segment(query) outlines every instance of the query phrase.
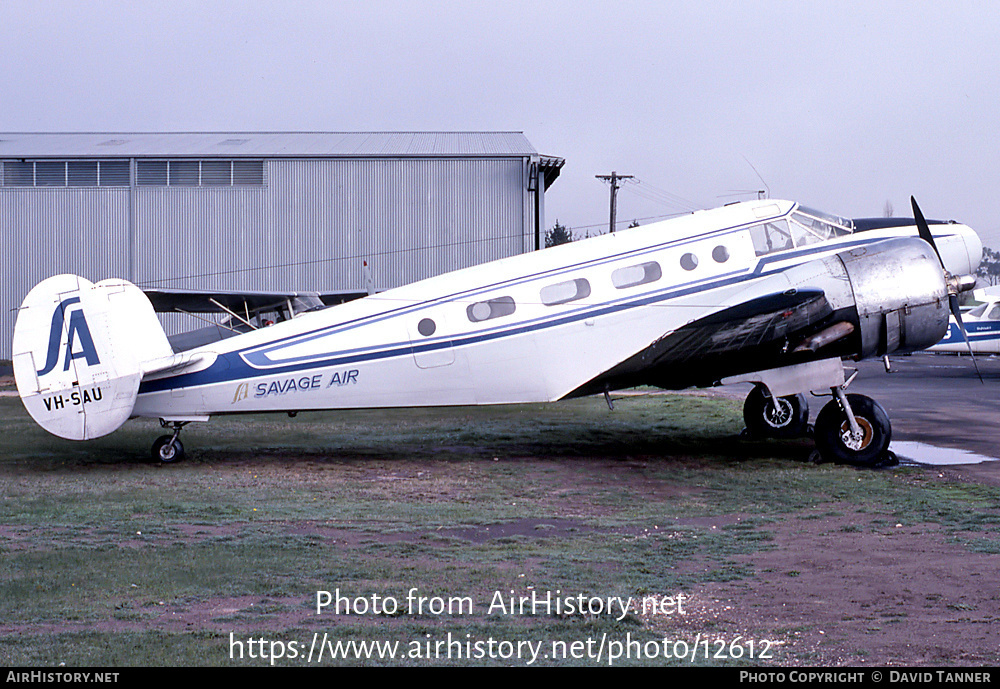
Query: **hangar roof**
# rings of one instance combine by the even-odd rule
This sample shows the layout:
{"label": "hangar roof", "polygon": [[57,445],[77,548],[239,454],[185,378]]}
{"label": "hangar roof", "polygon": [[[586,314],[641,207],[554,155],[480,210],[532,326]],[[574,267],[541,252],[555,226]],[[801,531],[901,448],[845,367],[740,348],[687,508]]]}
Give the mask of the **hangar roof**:
{"label": "hangar roof", "polygon": [[462,156],[485,157],[512,157],[539,156],[522,132],[286,132],[187,133],[0,133],[0,158],[90,157],[109,158],[136,157],[359,157],[447,157]]}

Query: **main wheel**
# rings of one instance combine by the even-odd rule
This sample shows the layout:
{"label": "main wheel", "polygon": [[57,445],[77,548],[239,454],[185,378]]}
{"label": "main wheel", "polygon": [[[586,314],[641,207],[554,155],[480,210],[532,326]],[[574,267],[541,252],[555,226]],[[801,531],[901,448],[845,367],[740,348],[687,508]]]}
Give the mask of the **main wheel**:
{"label": "main wheel", "polygon": [[827,403],[817,417],[815,425],[815,439],[818,451],[825,459],[863,467],[875,466],[888,457],[887,452],[891,437],[891,426],[887,413],[877,402],[863,395],[849,394],[847,398],[862,433],[861,439],[857,440],[852,437],[850,426],[841,407],[836,400]]}
{"label": "main wheel", "polygon": [[158,438],[154,443],[152,447],[152,458],[163,463],[174,463],[182,461],[184,457],[184,451],[183,446],[179,439],[174,439],[172,435],[165,435]]}
{"label": "main wheel", "polygon": [[808,403],[803,394],[783,397],[768,396],[763,385],[757,385],[747,396],[744,406],[744,419],[751,438],[761,438],[765,437],[782,438],[805,436],[808,423]]}

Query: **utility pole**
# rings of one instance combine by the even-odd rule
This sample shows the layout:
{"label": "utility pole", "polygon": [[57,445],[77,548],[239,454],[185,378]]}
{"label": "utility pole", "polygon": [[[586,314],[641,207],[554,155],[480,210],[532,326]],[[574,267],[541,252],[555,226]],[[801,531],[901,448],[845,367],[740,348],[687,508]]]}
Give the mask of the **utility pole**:
{"label": "utility pole", "polygon": [[611,188],[610,211],[610,224],[609,228],[612,233],[615,231],[616,214],[616,197],[618,189],[620,188],[619,181],[625,179],[630,179],[634,177],[633,175],[619,175],[614,171],[609,175],[595,175],[597,179],[610,182]]}

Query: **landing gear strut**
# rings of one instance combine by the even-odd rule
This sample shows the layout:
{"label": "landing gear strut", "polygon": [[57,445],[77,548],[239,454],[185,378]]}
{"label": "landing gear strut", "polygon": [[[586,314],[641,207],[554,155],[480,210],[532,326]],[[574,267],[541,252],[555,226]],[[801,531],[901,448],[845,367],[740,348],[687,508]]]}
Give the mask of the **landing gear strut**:
{"label": "landing gear strut", "polygon": [[787,438],[805,436],[808,431],[808,403],[803,394],[780,397],[771,396],[763,385],[756,385],[746,398],[744,406],[744,417],[747,434],[752,438]]}
{"label": "landing gear strut", "polygon": [[182,461],[185,455],[183,446],[179,439],[180,431],[187,422],[168,422],[161,420],[161,426],[165,428],[172,427],[173,431],[172,435],[164,435],[159,437],[153,444],[151,453],[154,461],[159,461],[163,463],[176,463]]}

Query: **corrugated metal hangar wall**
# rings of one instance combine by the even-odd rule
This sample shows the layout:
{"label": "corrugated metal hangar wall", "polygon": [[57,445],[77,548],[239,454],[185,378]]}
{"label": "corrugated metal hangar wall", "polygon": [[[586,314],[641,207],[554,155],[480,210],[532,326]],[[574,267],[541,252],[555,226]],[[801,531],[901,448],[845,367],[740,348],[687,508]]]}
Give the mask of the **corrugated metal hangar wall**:
{"label": "corrugated metal hangar wall", "polygon": [[[364,291],[363,261],[369,262],[377,291],[537,248],[544,225],[544,191],[558,175],[563,160],[539,155],[519,132],[470,132],[462,133],[170,134],[0,134],[0,230],[2,257],[0,359],[9,359],[15,311],[32,285],[52,275],[71,271],[94,281],[109,277],[125,277],[141,287],[213,290]],[[164,317],[169,331],[193,327],[185,316]]]}

